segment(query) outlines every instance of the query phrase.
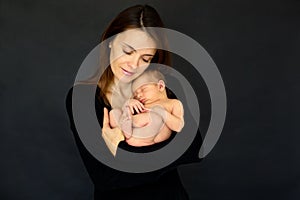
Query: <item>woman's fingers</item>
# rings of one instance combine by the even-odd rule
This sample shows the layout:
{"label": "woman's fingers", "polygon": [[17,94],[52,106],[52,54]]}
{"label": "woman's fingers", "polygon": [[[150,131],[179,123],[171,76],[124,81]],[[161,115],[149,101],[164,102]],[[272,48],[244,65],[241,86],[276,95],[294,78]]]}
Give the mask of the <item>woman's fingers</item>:
{"label": "woman's fingers", "polygon": [[[109,116],[108,109],[106,108],[104,108],[103,122],[102,135],[103,138],[108,148],[115,157],[117,150],[117,149],[119,142],[124,140],[125,138],[122,132],[118,127],[111,129],[109,122]],[[129,108],[126,109],[129,111]]]}
{"label": "woman's fingers", "polygon": [[104,107],[104,111],[103,122],[103,129],[105,127],[109,127],[109,116],[107,108]]}

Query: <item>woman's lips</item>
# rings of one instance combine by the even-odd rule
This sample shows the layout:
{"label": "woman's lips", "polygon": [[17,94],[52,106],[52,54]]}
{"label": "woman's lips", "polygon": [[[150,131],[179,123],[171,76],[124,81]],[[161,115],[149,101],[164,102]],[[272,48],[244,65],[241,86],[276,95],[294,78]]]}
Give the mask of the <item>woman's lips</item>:
{"label": "woman's lips", "polygon": [[125,74],[127,76],[131,76],[135,73],[133,72],[128,71],[123,68],[121,68],[124,75]]}

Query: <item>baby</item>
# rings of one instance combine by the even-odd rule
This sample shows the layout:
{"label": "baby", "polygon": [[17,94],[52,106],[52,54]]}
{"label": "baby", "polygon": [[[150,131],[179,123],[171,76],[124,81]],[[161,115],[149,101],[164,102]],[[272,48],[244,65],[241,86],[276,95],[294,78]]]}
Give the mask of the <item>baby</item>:
{"label": "baby", "polygon": [[111,127],[118,127],[123,131],[127,144],[134,146],[146,146],[163,141],[169,138],[172,131],[180,132],[184,125],[184,110],[181,102],[176,99],[168,99],[166,92],[164,75],[157,70],[147,70],[132,82],[133,99],[128,100],[124,105],[122,109],[114,109],[110,111],[110,123]]}

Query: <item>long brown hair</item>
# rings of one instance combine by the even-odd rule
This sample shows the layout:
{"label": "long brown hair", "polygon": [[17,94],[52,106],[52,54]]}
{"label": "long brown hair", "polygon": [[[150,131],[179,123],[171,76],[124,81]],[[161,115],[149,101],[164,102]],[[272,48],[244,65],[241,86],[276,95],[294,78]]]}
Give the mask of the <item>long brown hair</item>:
{"label": "long brown hair", "polygon": [[[152,7],[148,5],[135,5],[137,6],[130,7],[124,10],[115,17],[110,23],[107,28],[102,35],[101,42],[106,40],[117,34],[132,28],[157,27],[165,27],[157,11]],[[100,97],[103,98],[106,103],[108,103],[105,95],[108,91],[109,87],[113,80],[114,76],[110,66],[104,66],[103,63],[108,63],[109,57],[109,50],[107,46],[106,46],[101,49],[102,52],[99,59],[105,62],[100,62],[100,73],[102,74],[98,83],[100,89]],[[167,48],[167,41],[165,37],[161,34],[156,33],[152,31],[148,34],[155,40],[160,43],[163,48],[162,49],[157,49],[156,53],[150,63],[158,63],[170,66],[171,62],[170,54],[168,51],[162,50]]]}

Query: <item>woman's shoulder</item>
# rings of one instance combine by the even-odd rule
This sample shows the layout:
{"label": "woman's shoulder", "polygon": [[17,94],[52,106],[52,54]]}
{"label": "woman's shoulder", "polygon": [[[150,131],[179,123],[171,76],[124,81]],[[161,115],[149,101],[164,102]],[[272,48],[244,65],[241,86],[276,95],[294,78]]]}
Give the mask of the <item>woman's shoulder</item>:
{"label": "woman's shoulder", "polygon": [[69,99],[72,97],[73,91],[76,91],[74,90],[78,91],[86,89],[97,88],[98,88],[97,85],[93,84],[89,84],[79,83],[81,84],[76,84],[72,85],[68,91],[66,98]]}
{"label": "woman's shoulder", "polygon": [[84,84],[79,83],[81,84],[76,84],[71,87],[70,88],[67,93],[65,101],[67,109],[70,112],[72,109],[72,103],[74,100],[74,98],[80,98],[80,102],[82,99],[83,98],[89,99],[91,98],[95,100],[95,104],[96,108],[100,108],[107,107],[109,110],[111,106],[107,103],[106,103],[105,99],[101,97],[100,92],[101,94],[101,90],[98,85],[94,84]]}
{"label": "woman's shoulder", "polygon": [[74,92],[75,90],[77,94],[83,94],[81,95],[90,94],[95,95],[99,100],[103,100],[103,98],[100,98],[101,89],[100,88],[97,84],[81,83],[77,84],[75,84],[71,87],[70,88],[67,93],[66,98],[67,101],[71,101],[72,100],[72,96]]}

